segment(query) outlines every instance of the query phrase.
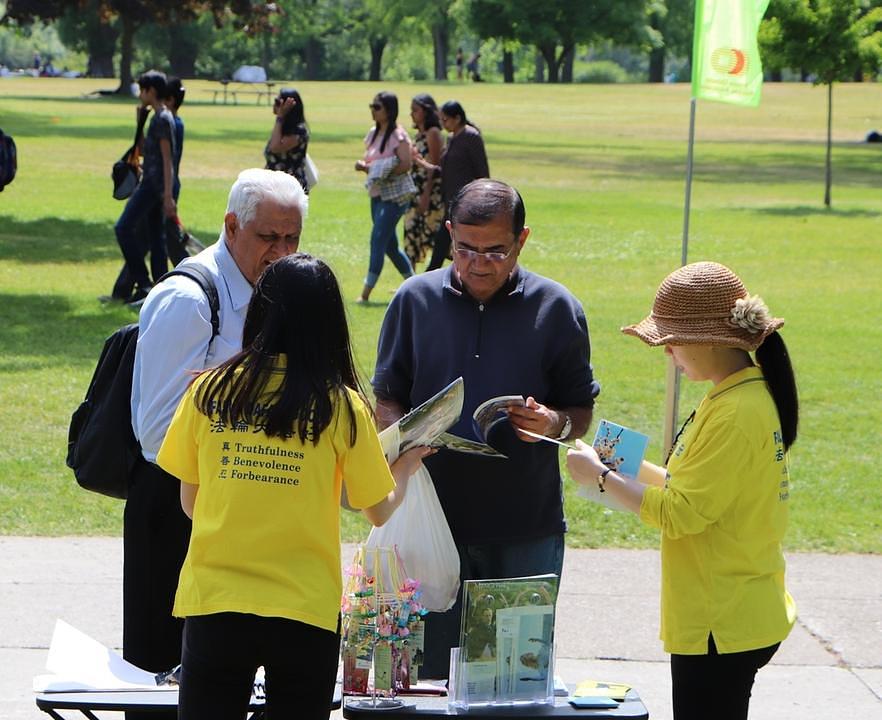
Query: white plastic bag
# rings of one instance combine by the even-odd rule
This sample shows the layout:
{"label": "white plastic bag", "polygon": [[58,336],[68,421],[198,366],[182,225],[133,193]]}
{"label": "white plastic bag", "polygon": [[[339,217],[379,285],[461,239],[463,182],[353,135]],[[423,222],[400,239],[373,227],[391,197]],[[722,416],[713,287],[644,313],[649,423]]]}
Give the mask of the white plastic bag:
{"label": "white plastic bag", "polygon": [[383,526],[372,528],[365,545],[369,547],[397,548],[409,577],[419,581],[422,593],[420,601],[428,610],[442,612],[452,607],[459,592],[460,561],[458,552],[429,473],[425,466],[421,466],[410,479],[406,495],[402,503]]}
{"label": "white plastic bag", "polygon": [[307,190],[311,190],[319,181],[319,172],[317,167],[308,152],[305,156],[304,165],[304,171],[307,184]]}

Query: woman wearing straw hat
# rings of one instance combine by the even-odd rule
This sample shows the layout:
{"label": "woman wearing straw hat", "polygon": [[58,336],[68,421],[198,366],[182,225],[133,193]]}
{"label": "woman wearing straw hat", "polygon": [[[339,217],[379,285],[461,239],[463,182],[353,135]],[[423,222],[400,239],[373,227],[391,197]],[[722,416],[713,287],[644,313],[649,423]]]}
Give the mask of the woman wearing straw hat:
{"label": "woman wearing straw hat", "polygon": [[[664,487],[644,485],[604,466],[591,446],[577,440],[577,449],[568,452],[567,462],[571,475],[582,484],[597,484],[645,522],[661,530],[662,584],[662,639],[671,659],[674,720],[697,718],[747,718],[750,693],[757,670],[767,664],[795,622],[795,606],[784,584],[785,563],[781,546],[788,519],[788,451],[797,436],[798,408],[796,385],[787,349],[778,331],[784,320],[772,317],[761,299],[748,293],[738,276],[719,263],[702,262],[688,265],[670,274],[659,286],[651,314],[640,323],[623,328],[625,334],[636,336],[652,347],[661,345],[688,379],[713,384],[674,441],[668,460]],[[643,470],[665,472],[646,462]]]}

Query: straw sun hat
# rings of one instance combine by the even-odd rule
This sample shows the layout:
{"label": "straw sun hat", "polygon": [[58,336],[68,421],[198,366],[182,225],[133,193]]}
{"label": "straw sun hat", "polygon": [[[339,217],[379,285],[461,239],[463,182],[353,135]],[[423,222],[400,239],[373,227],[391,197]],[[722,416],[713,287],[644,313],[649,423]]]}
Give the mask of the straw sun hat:
{"label": "straw sun hat", "polygon": [[756,350],[766,337],[784,324],[784,319],[771,317],[768,308],[759,296],[749,295],[743,283],[729,268],[714,262],[699,262],[684,266],[668,275],[658,289],[651,314],[641,322],[622,328],[623,333],[638,337],[650,346],[667,345],[709,345],[741,348],[747,351]]}

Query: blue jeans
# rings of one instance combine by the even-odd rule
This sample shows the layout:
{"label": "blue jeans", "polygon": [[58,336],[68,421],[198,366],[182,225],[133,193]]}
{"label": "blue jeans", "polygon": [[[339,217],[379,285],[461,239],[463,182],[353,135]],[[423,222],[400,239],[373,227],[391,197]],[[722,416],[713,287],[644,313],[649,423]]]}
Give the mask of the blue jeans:
{"label": "blue jeans", "polygon": [[[485,579],[518,577],[549,573],[561,576],[565,545],[563,533],[542,538],[518,542],[468,545],[457,544],[461,562],[460,577],[462,581],[469,579]],[[424,662],[419,671],[420,678],[440,679],[448,677],[450,648],[459,646],[462,608],[462,588],[457,600],[451,609],[443,613],[430,613],[426,616]]]}
{"label": "blue jeans", "polygon": [[371,197],[371,215],[373,223],[370,242],[370,255],[369,268],[364,284],[369,288],[373,288],[376,284],[382,270],[384,262],[384,256],[388,256],[397,270],[406,278],[414,274],[413,269],[408,258],[398,245],[396,230],[397,223],[407,208],[409,203],[398,204],[394,202],[384,201],[378,197]]}
{"label": "blue jeans", "polygon": [[116,236],[125,260],[129,281],[141,288],[148,289],[151,285],[144,259],[145,247],[139,238],[138,229],[139,222],[143,221],[151,260],[151,271],[155,281],[167,272],[167,260],[163,224],[163,203],[161,191],[149,180],[143,180],[129,199],[115,227]]}

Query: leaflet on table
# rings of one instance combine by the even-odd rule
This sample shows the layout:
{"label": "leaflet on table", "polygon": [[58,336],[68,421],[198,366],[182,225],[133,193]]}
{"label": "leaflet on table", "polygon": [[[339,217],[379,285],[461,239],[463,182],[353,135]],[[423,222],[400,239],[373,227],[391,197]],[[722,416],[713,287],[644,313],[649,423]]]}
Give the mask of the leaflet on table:
{"label": "leaflet on table", "polygon": [[[33,692],[46,693],[77,692],[124,692],[141,691],[164,692],[178,690],[178,682],[162,683],[159,678],[171,673],[156,674],[142,669],[125,660],[117,653],[78,629],[57,618],[45,666],[49,673],[35,676],[32,682]],[[252,703],[265,699],[264,688],[264,672],[261,666],[255,676]]]}
{"label": "leaflet on table", "polygon": [[[649,440],[648,436],[626,427],[604,419],[599,424],[592,444],[600,459],[606,466],[621,475],[634,479],[638,477]],[[601,493],[595,482],[578,486],[577,495],[601,504],[611,509],[620,510],[626,509],[623,505],[613,498],[610,492]]]}
{"label": "leaflet on table", "polygon": [[[459,421],[462,411],[464,396],[463,378],[459,377],[447,386],[380,433],[381,445],[391,462],[408,449],[421,445],[446,448],[454,451],[493,457],[506,457],[485,443],[457,436],[445,431]],[[504,411],[512,404],[524,404],[523,396],[499,396],[486,401],[479,406],[472,417],[477,436],[485,441],[490,428],[507,419]]]}
{"label": "leaflet on table", "polygon": [[558,576],[550,574],[530,577],[492,580],[468,580],[463,583],[463,611],[460,644],[460,662],[456,673],[457,685],[454,703],[462,706],[512,702],[543,703],[554,702],[553,654],[555,606],[558,588]]}

